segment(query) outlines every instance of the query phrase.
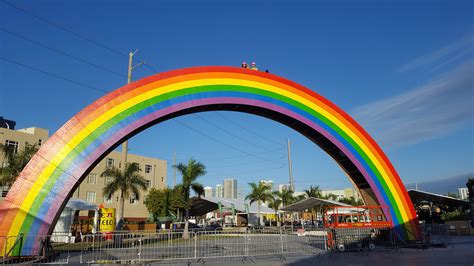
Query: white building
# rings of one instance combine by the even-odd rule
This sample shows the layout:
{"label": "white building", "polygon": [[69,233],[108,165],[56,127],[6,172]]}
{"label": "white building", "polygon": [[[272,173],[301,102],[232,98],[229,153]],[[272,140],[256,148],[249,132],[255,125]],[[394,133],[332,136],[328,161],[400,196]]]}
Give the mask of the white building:
{"label": "white building", "polygon": [[214,188],[212,187],[206,186],[208,187],[204,187],[204,196],[207,197],[215,197]]}
{"label": "white building", "polygon": [[215,196],[218,198],[223,198],[223,186],[221,184],[217,184],[216,187],[215,192]]}
{"label": "white building", "polygon": [[468,198],[468,188],[458,188],[458,190],[459,198],[463,200],[467,200]]}
{"label": "white building", "polygon": [[224,180],[224,188],[223,197],[226,198],[233,199],[237,199],[237,180],[232,178],[230,178]]}
{"label": "white building", "polygon": [[345,198],[349,198],[354,197],[354,198],[356,201],[362,198],[358,190],[356,190],[353,188],[343,188],[345,189],[331,190],[322,190],[321,192],[322,196],[326,196],[331,195],[331,194],[336,196],[336,200],[339,200]]}

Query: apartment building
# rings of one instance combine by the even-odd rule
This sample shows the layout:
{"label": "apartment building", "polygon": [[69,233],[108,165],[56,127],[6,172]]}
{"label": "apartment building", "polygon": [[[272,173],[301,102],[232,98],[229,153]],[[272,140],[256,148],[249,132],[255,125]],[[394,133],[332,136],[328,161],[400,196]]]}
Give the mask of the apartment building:
{"label": "apartment building", "polygon": [[[75,191],[72,197],[82,199],[88,202],[98,205],[102,205],[107,208],[115,208],[119,211],[120,193],[116,192],[112,197],[106,198],[102,191],[106,184],[112,181],[111,178],[101,177],[101,173],[108,168],[117,167],[123,170],[123,164],[121,160],[122,156],[121,152],[116,151],[112,151],[89,173]],[[129,163],[138,163],[141,170],[140,174],[147,180],[149,188],[165,188],[167,183],[167,161],[159,159],[141,156],[129,153],[127,159]],[[124,213],[125,220],[143,220],[149,217],[149,214],[144,203],[149,190],[140,192],[142,193],[138,199],[135,195],[131,195],[129,199],[125,200]]]}
{"label": "apartment building", "polygon": [[237,180],[232,178],[230,178],[224,180],[223,189],[223,198],[233,199],[237,199]]}
{"label": "apartment building", "polygon": [[[105,186],[111,180],[100,176],[103,171],[108,167],[117,167],[122,169],[121,152],[113,151],[100,162],[95,167],[76,189],[72,196],[74,198],[79,198],[98,205],[103,205],[110,208],[119,208],[119,193],[114,194],[110,199],[105,198],[102,191]],[[0,143],[12,147],[16,153],[25,147],[26,143],[41,146],[49,137],[49,131],[46,129],[35,127],[15,130],[15,122],[0,117]],[[150,188],[165,188],[167,183],[167,161],[133,154],[128,154],[128,162],[139,164],[141,170],[140,174],[147,180]],[[143,191],[138,199],[133,195],[125,201],[124,211],[126,219],[133,220],[142,220],[148,218],[149,214],[144,204],[144,200],[149,192]],[[0,188],[0,203],[6,195],[8,188]],[[3,154],[0,153],[0,167],[7,164]]]}
{"label": "apartment building", "polygon": [[338,201],[339,200],[345,198],[349,198],[353,197],[356,200],[362,199],[361,195],[360,195],[359,191],[353,188],[343,188],[345,189],[329,190],[322,190],[321,192],[322,196],[327,196],[331,194],[336,196]]}
{"label": "apartment building", "polygon": [[204,196],[207,197],[215,197],[215,195],[214,188],[212,187],[206,186],[208,187],[204,187]]}

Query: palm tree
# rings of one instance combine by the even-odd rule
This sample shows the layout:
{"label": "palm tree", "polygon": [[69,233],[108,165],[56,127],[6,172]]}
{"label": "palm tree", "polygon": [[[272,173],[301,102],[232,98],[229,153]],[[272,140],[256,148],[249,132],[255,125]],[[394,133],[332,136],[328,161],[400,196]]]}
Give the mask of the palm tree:
{"label": "palm tree", "polygon": [[308,190],[304,190],[305,194],[306,192],[307,197],[321,198],[322,196],[321,191],[319,187],[320,186],[313,186],[311,185]]}
{"label": "palm tree", "polygon": [[[319,186],[313,186],[311,185],[308,190],[304,190],[305,193],[308,198],[310,197],[317,198],[322,198],[322,194],[320,189]],[[314,223],[314,215],[312,214],[316,213],[316,219],[318,215],[318,208],[316,207],[311,209],[311,215],[313,225]]]}
{"label": "palm tree", "polygon": [[181,186],[182,188],[185,205],[186,217],[185,215],[186,222],[189,218],[190,200],[190,190],[192,189],[199,197],[204,194],[204,188],[200,183],[196,182],[197,178],[206,174],[205,166],[201,163],[191,158],[187,164],[180,163],[174,166],[179,172],[182,176],[182,182]]}
{"label": "palm tree", "polygon": [[281,200],[275,197],[271,197],[271,198],[267,206],[275,211],[276,222],[278,222],[278,213],[277,213],[279,209],[281,204]]}
{"label": "palm tree", "polygon": [[119,220],[122,220],[124,216],[124,209],[125,199],[131,197],[129,196],[134,195],[136,200],[139,200],[140,196],[140,190],[146,190],[148,185],[146,179],[139,174],[140,169],[138,163],[127,163],[124,171],[114,167],[106,169],[101,175],[103,177],[110,177],[114,179],[103,188],[103,193],[105,197],[110,198],[115,192],[120,191],[120,211]]}
{"label": "palm tree", "polygon": [[293,191],[285,188],[281,191],[278,191],[274,192],[274,195],[280,199],[282,203],[282,206],[283,208],[294,202],[295,198],[293,195]]}
{"label": "palm tree", "polygon": [[270,202],[273,197],[271,192],[271,188],[267,185],[261,182],[257,184],[253,182],[249,184],[251,188],[251,192],[245,197],[245,200],[250,200],[250,204],[254,203],[252,202],[257,202],[258,214],[259,218],[258,221],[258,225],[260,225],[260,221],[261,217],[260,212],[260,207],[263,202]]}
{"label": "palm tree", "polygon": [[14,183],[14,182],[21,172],[25,167],[32,157],[38,150],[36,144],[32,145],[26,143],[24,149],[18,152],[14,151],[12,146],[0,144],[0,149],[4,156],[6,160],[6,164],[0,168],[0,183],[3,186],[9,186]]}

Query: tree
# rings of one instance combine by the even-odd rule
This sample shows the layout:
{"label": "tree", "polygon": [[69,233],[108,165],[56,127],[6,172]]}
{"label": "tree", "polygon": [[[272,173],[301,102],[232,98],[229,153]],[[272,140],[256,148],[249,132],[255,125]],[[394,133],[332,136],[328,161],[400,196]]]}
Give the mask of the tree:
{"label": "tree", "polygon": [[285,188],[281,191],[278,191],[274,192],[274,195],[281,200],[283,208],[289,205],[294,202],[295,198],[293,195],[293,191]]}
{"label": "tree", "polygon": [[281,200],[275,197],[271,197],[271,198],[267,206],[275,211],[275,216],[277,220],[275,221],[278,221],[278,211],[281,204]]}
{"label": "tree", "polygon": [[202,185],[196,181],[198,177],[205,175],[206,172],[205,167],[203,164],[191,158],[187,164],[180,163],[174,166],[182,176],[182,184],[181,184],[183,196],[185,204],[185,215],[186,222],[189,218],[190,200],[190,190],[192,189],[199,197],[204,194],[204,189]]}
{"label": "tree", "polygon": [[170,190],[169,188],[159,189],[152,188],[146,198],[145,204],[149,212],[150,212],[156,217],[162,217],[172,215],[177,217],[177,209],[184,209],[185,205],[184,200],[182,196],[183,195],[181,187],[178,186]]}
{"label": "tree", "polygon": [[322,198],[321,190],[320,190],[319,186],[313,186],[311,185],[308,190],[304,190],[304,191],[308,198],[311,197],[318,198]]}
{"label": "tree", "polygon": [[458,194],[452,192],[448,192],[447,195],[449,197],[455,198],[459,198]]}
{"label": "tree", "polygon": [[147,190],[147,183],[145,178],[139,174],[140,169],[138,163],[127,163],[124,171],[114,167],[106,169],[101,175],[103,177],[111,177],[112,181],[106,185],[103,189],[103,193],[105,197],[110,198],[116,192],[120,192],[120,209],[119,220],[122,220],[124,216],[124,211],[125,199],[129,199],[131,195],[134,195],[136,200],[139,200],[140,196],[140,190]]}
{"label": "tree", "polygon": [[364,203],[361,199],[355,200],[355,198],[353,197],[348,198],[344,197],[344,198],[338,200],[339,202],[348,204],[354,206],[359,206],[364,205]]}
{"label": "tree", "polygon": [[16,179],[31,159],[34,154],[38,151],[36,144],[32,145],[26,143],[24,149],[18,152],[11,146],[0,144],[0,149],[4,156],[6,160],[6,164],[0,168],[0,183],[3,186],[9,186],[14,183]]}
{"label": "tree", "polygon": [[[321,191],[322,190],[318,187],[320,186],[313,186],[311,185],[308,190],[304,190],[305,193],[308,198],[312,197],[315,198],[323,198]],[[311,209],[311,215],[313,225],[314,223],[314,215],[312,214],[316,213],[316,219],[318,215],[318,209],[319,208],[315,207]]]}
{"label": "tree", "polygon": [[466,186],[468,189],[468,196],[470,204],[470,209],[469,218],[470,220],[474,220],[474,178],[468,178],[466,185]]}
{"label": "tree", "polygon": [[337,200],[338,197],[335,195],[331,193],[328,194],[324,197],[322,198],[332,200],[334,201]]}
{"label": "tree", "polygon": [[258,225],[260,225],[261,216],[260,211],[260,207],[263,202],[270,202],[272,198],[271,188],[263,183],[259,181],[258,185],[253,182],[249,184],[251,188],[251,192],[245,197],[246,200],[250,200],[250,204],[254,203],[252,202],[257,202],[258,214],[259,218],[258,221]]}

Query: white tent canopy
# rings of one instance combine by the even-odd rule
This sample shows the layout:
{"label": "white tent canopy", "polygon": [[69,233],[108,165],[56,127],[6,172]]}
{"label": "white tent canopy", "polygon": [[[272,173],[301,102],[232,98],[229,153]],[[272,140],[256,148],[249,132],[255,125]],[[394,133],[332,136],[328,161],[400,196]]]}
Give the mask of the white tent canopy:
{"label": "white tent canopy", "polygon": [[91,210],[95,212],[94,218],[94,222],[92,232],[93,233],[97,232],[98,217],[99,211],[98,206],[83,200],[75,198],[71,198],[66,205],[61,214],[57,222],[53,231],[53,235],[52,240],[56,242],[70,242],[74,240],[70,229],[74,219],[74,215],[76,211],[80,211]]}

